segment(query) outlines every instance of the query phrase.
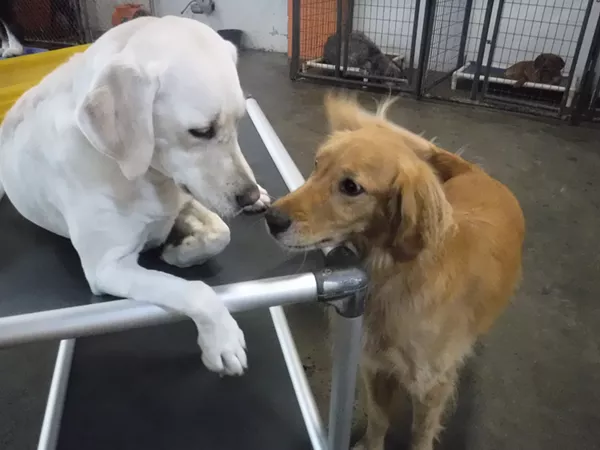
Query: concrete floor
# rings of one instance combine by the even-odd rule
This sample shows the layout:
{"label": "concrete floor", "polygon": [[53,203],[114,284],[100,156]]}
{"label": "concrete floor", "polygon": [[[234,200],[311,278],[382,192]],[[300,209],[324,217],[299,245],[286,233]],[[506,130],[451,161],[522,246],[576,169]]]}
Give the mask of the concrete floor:
{"label": "concrete floor", "polygon": [[[425,132],[428,137],[437,136],[438,144],[450,150],[466,147],[463,157],[478,163],[511,188],[521,202],[527,221],[527,235],[524,256],[524,281],[512,305],[481,344],[463,372],[456,410],[449,422],[438,449],[585,450],[600,449],[600,289],[600,244],[595,234],[600,228],[600,132],[593,129],[546,122],[481,109],[401,99],[391,110],[391,118],[416,132]],[[286,59],[283,55],[248,52],[242,56],[239,66],[243,85],[258,101],[302,172],[308,174],[312,168],[314,151],[327,130],[321,106],[324,87],[288,81]],[[55,353],[53,343],[0,351],[0,406],[9,404],[13,415],[0,421],[0,450],[27,450],[35,447],[39,430],[38,416],[43,410],[46,394],[45,379],[50,374]],[[325,418],[328,400],[329,349],[323,345],[327,325],[321,309],[311,306],[288,308],[288,316],[314,392]]]}

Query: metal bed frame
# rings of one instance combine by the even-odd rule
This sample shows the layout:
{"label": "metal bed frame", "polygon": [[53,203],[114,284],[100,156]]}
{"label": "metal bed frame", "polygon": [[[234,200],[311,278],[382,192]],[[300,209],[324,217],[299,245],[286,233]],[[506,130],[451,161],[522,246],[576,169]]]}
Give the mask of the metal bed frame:
{"label": "metal bed frame", "polygon": [[[327,267],[318,272],[290,275],[218,286],[214,289],[231,312],[269,307],[271,316],[313,450],[345,450],[349,449],[357,371],[361,345],[363,308],[368,280],[364,271],[358,266],[354,253],[346,247],[325,249]],[[55,450],[57,443],[76,338],[108,333],[184,320],[184,316],[153,305],[126,299],[11,316],[0,319],[0,348],[33,342],[60,339],[59,347],[38,444],[38,450]],[[334,353],[328,434],[323,426],[283,310],[282,305],[303,302],[323,302],[332,305],[336,311],[333,332]],[[305,181],[256,101],[249,97],[246,104],[249,116],[289,190],[297,188]]]}

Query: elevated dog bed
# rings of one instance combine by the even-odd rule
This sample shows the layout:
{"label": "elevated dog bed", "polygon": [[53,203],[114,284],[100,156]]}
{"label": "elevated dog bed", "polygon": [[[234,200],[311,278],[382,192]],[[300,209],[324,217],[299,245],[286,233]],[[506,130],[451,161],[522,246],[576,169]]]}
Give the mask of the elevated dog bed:
{"label": "elevated dog bed", "polygon": [[[223,252],[201,266],[180,270],[161,262],[156,251],[141,255],[141,265],[174,274],[187,279],[202,280],[215,288],[246,334],[249,368],[244,377],[222,378],[204,368],[196,341],[196,330],[189,320],[158,307],[131,300],[92,296],[85,279],[78,256],[69,241],[42,229],[22,218],[5,196],[0,203],[0,347],[44,340],[61,340],[53,377],[48,380],[49,395],[38,448],[46,450],[166,449],[273,450],[348,450],[361,333],[361,316],[339,316],[332,339],[335,344],[332,411],[328,442],[281,306],[275,305],[346,298],[356,293],[357,268],[350,267],[345,253],[326,269],[330,256],[318,252],[295,256],[281,250],[267,232],[261,216],[238,216],[231,224],[231,243]],[[249,114],[240,124],[239,143],[260,184],[276,198],[299,186],[304,180],[254,100],[247,101]]]}
{"label": "elevated dog bed", "polygon": [[[456,91],[458,80],[474,80],[476,71],[476,62],[470,61],[455,71],[452,76],[451,89]],[[559,85],[555,85],[543,83],[525,82],[522,87],[532,89],[538,90],[542,92],[557,92],[564,93],[566,90],[567,78],[563,77]],[[490,84],[496,84],[510,86],[514,85],[518,81],[505,78],[504,73],[506,69],[491,66],[488,80]],[[566,106],[569,107],[571,104],[576,91],[575,84],[573,82],[568,95]],[[479,76],[479,82],[484,81],[487,66],[482,66]]]}
{"label": "elevated dog bed", "polygon": [[[305,72],[310,69],[316,69],[327,73],[331,73],[335,72],[335,64],[330,64],[323,62],[323,58],[321,57],[315,59],[309,60],[303,63],[302,67],[302,71]],[[367,70],[358,67],[348,66],[346,70],[346,74],[347,76],[360,79],[364,82],[375,81],[379,81],[378,78],[374,78]],[[408,79],[406,78],[395,78],[394,81],[398,83],[404,83],[408,84]]]}

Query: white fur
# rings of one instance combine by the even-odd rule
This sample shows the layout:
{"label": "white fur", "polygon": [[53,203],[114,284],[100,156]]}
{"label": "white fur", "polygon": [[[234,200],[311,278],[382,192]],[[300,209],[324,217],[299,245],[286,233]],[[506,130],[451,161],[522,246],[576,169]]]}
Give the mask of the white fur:
{"label": "white fur", "polygon": [[[232,216],[239,210],[234,197],[256,181],[240,150],[237,138],[237,123],[245,112],[245,103],[236,68],[237,54],[234,47],[205,25],[190,19],[171,17],[144,17],[122,24],[106,33],[83,53],[76,55],[20,98],[6,116],[0,132],[0,178],[11,201],[24,217],[54,233],[70,238],[79,255],[88,282],[94,294],[107,294],[150,302],[186,314],[195,322],[205,365],[211,370],[231,374],[242,374],[246,365],[244,334],[212,289],[201,281],[187,281],[158,271],[146,270],[138,265],[138,254],[145,248],[162,244],[174,225],[193,230],[178,247],[166,246],[162,258],[172,264],[186,266],[203,261],[221,251],[229,242],[229,229],[219,216]],[[193,137],[187,130],[207,128],[216,123],[216,137],[209,139]],[[247,209],[255,210],[268,207],[269,195],[262,188],[260,200]]]}

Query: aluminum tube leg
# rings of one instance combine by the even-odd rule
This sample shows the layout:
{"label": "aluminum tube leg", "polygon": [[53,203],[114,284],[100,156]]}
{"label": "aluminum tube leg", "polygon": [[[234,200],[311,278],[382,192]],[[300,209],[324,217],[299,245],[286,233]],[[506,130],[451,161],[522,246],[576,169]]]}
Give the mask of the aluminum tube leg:
{"label": "aluminum tube leg", "polygon": [[315,400],[306,375],[284,312],[283,307],[279,306],[270,308],[271,317],[276,331],[294,390],[313,450],[330,450],[328,446],[327,438]]}
{"label": "aluminum tube leg", "polygon": [[68,339],[60,342],[49,393],[37,450],[54,450],[56,447],[64,405],[75,344],[75,339]]}
{"label": "aluminum tube leg", "polygon": [[350,449],[350,443],[354,404],[356,391],[356,383],[358,368],[362,346],[362,328],[363,318],[362,314],[351,317],[346,316],[338,310],[335,316],[333,332],[334,348],[331,395],[329,418],[329,450],[346,450]]}

